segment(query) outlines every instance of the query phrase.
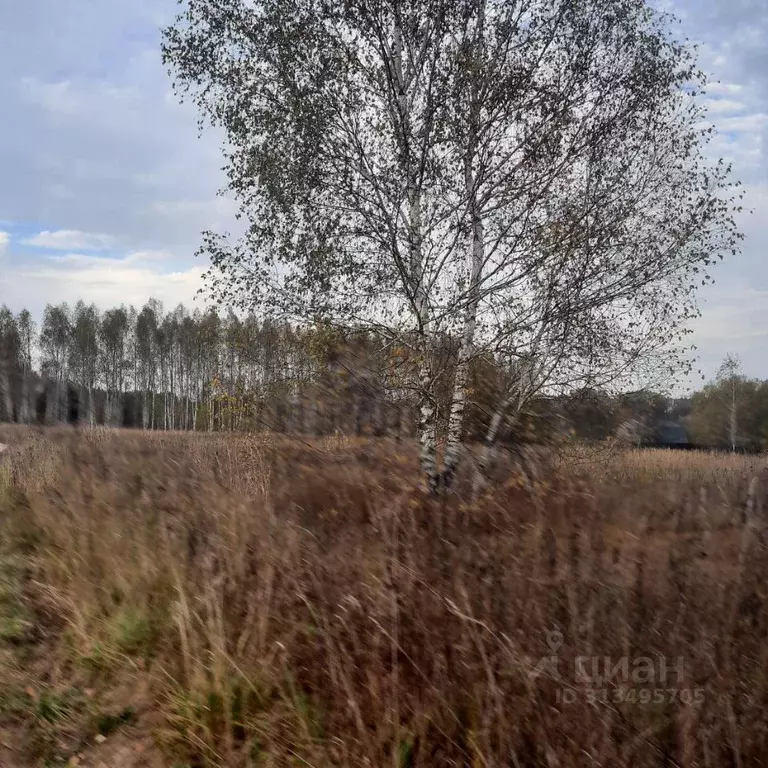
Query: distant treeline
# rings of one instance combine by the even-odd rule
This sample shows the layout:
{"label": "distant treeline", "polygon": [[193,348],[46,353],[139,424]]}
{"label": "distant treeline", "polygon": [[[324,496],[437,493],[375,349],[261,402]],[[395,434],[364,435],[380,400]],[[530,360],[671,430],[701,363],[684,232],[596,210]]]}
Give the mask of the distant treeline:
{"label": "distant treeline", "polygon": [[181,305],[166,314],[159,302],[151,300],[140,309],[122,307],[100,312],[91,304],[47,306],[39,324],[25,311],[15,315],[6,308],[0,309],[0,389],[0,419],[19,422],[71,422],[141,427],[146,429],[235,430],[263,428],[304,432],[408,430],[405,413],[411,409],[411,398],[401,382],[408,358],[367,335],[344,337],[338,332],[323,326],[299,330],[288,325],[197,310],[190,312]]}
{"label": "distant treeline", "polygon": [[[263,429],[321,435],[333,433],[411,436],[416,428],[418,396],[412,384],[417,375],[418,359],[404,338],[396,345],[375,333],[346,330],[321,324],[301,328],[248,316],[187,309],[182,305],[167,313],[158,301],[150,300],[142,308],[120,307],[101,312],[94,306],[84,304],[47,306],[39,323],[26,310],[15,315],[6,308],[0,309],[0,420],[19,422],[99,424],[169,430],[246,430]],[[492,359],[477,358],[472,380],[484,389],[469,416],[469,429],[478,430],[505,380]],[[449,361],[457,351],[450,340],[434,349],[439,411],[447,412],[451,385]]]}
{"label": "distant treeline", "polygon": [[[159,302],[150,299],[141,309],[121,307],[102,312],[82,302],[47,306],[39,323],[26,310],[15,315],[4,306],[0,311],[0,420],[24,423],[72,423],[180,430],[272,430],[310,434],[334,433],[409,436],[415,432],[418,398],[410,386],[417,365],[407,345],[394,346],[372,333],[350,332],[321,325],[302,329],[249,317],[188,310],[182,305],[166,313]],[[568,435],[593,441],[616,437],[628,443],[761,450],[768,444],[768,382],[753,381],[733,372],[689,398],[673,399],[648,391],[612,395],[588,388],[555,398],[535,397],[524,411],[505,425],[502,440],[536,441]],[[480,356],[473,362],[470,406],[465,428],[469,439],[482,439],[498,399],[510,382],[491,356]],[[440,411],[449,409],[450,382],[447,377],[436,404]],[[456,353],[448,339],[435,354],[448,360]]]}

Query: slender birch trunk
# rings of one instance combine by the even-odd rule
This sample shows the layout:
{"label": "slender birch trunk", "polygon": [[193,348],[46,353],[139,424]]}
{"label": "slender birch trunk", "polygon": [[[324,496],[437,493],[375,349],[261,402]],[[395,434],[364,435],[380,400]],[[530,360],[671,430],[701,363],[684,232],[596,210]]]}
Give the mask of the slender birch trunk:
{"label": "slender birch trunk", "polygon": [[30,421],[30,399],[29,376],[29,372],[25,365],[22,371],[21,380],[21,385],[19,409],[19,420],[21,424],[28,424]]}
{"label": "slender birch trunk", "polygon": [[431,327],[430,308],[424,285],[425,272],[422,245],[422,204],[418,172],[412,154],[411,117],[403,66],[403,48],[402,31],[399,19],[395,23],[392,55],[394,75],[398,89],[398,105],[401,128],[401,160],[407,183],[406,196],[408,209],[409,275],[421,341],[419,370],[418,374],[420,395],[418,428],[420,449],[420,469],[426,485],[430,492],[435,492],[438,484],[437,469],[436,411],[432,397],[431,346]]}
{"label": "slender birch trunk", "polygon": [[471,225],[469,252],[469,276],[466,307],[464,315],[462,335],[456,364],[442,479],[443,488],[450,488],[460,459],[470,366],[477,324],[480,282],[485,258],[483,213],[478,199],[477,178],[474,165],[477,152],[480,127],[480,98],[478,76],[484,33],[485,6],[482,2],[472,49],[476,60],[475,75],[470,86],[468,138],[464,163],[465,186]]}
{"label": "slender birch trunk", "polygon": [[423,287],[418,287],[417,292],[417,309],[420,321],[422,341],[421,357],[419,369],[419,391],[420,395],[418,428],[420,448],[420,466],[422,474],[429,491],[433,493],[437,491],[439,479],[437,473],[437,416],[434,402],[432,396],[432,379],[430,337],[429,310],[426,298],[423,293]]}
{"label": "slender birch trunk", "polygon": [[499,432],[503,422],[517,398],[517,392],[507,398],[498,405],[489,424],[478,460],[473,483],[473,496],[476,498],[485,482],[488,469],[494,457]]}
{"label": "slender birch trunk", "polygon": [[[509,396],[499,404],[491,420],[477,464],[473,486],[473,496],[477,496],[481,487],[485,482],[487,471],[495,455],[499,432],[504,420],[508,416],[510,409],[515,408],[515,419],[519,415],[528,399],[533,395],[537,388],[537,384],[541,375],[541,369],[538,365],[536,358],[540,353],[545,327],[543,322],[534,340],[528,356],[522,363],[517,386]],[[549,307],[549,300],[547,302],[543,316],[546,317]]]}
{"label": "slender birch trunk", "polygon": [[57,380],[53,380],[44,385],[46,394],[46,406],[44,420],[46,425],[54,425],[57,421],[59,392],[59,385]]}
{"label": "slender birch trunk", "polygon": [[69,399],[68,395],[69,393],[67,381],[63,380],[59,385],[58,390],[58,401],[57,405],[58,411],[58,423],[68,423],[69,412],[68,414]]}
{"label": "slender birch trunk", "polygon": [[4,412],[5,419],[9,422],[13,422],[13,402],[10,381],[10,377],[8,371],[8,364],[4,360],[0,369],[0,387],[2,391],[3,400],[5,413]]}
{"label": "slender birch trunk", "polygon": [[454,382],[454,388],[449,419],[443,476],[443,485],[447,490],[452,484],[461,454],[462,437],[471,359],[477,322],[479,282],[484,258],[483,223],[479,216],[474,216],[473,220],[472,261],[470,280],[470,297],[465,316],[463,333],[457,361]]}

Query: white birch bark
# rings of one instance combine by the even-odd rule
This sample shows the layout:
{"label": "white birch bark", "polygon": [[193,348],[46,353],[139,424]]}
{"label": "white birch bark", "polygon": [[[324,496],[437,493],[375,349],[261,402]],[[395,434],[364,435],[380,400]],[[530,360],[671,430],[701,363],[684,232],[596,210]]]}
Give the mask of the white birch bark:
{"label": "white birch bark", "polygon": [[[539,328],[526,358],[522,361],[516,386],[507,398],[500,402],[490,422],[476,466],[473,487],[473,494],[476,498],[486,481],[487,471],[494,458],[500,429],[511,409],[515,408],[515,418],[519,414],[527,401],[537,391],[542,379],[546,378],[545,367],[537,358],[542,352],[548,317],[551,306],[551,295],[548,294],[543,304]],[[557,361],[549,363],[555,367]]]}
{"label": "white birch bark", "polygon": [[494,413],[485,436],[483,446],[478,457],[473,484],[473,495],[476,499],[486,480],[488,470],[494,458],[500,429],[508,413],[518,398],[518,393],[514,393],[499,404]]}
{"label": "white birch bark", "polygon": [[21,379],[21,385],[19,411],[19,421],[23,424],[28,424],[30,421],[30,399],[29,372],[25,366],[22,372]]}
{"label": "white birch bark", "polygon": [[13,405],[11,388],[10,383],[10,377],[8,373],[8,364],[4,361],[0,370],[0,388],[2,389],[2,393],[4,406],[4,416],[6,420],[10,422],[13,421]]}
{"label": "white birch bark", "polygon": [[[468,135],[464,167],[465,191],[467,198],[471,223],[471,233],[469,250],[469,275],[466,307],[463,322],[463,328],[454,377],[454,384],[450,410],[442,480],[443,487],[450,488],[460,459],[462,443],[462,435],[466,405],[470,363],[473,353],[479,303],[480,284],[485,256],[483,215],[478,198],[477,177],[474,166],[476,158],[479,131],[480,103],[478,75],[480,68],[478,60],[474,67],[475,75],[470,86]],[[485,4],[481,2],[473,46],[474,59],[482,57],[485,11]]]}
{"label": "white birch bark", "polygon": [[395,20],[392,51],[392,64],[398,92],[398,106],[401,131],[400,137],[402,162],[406,180],[406,190],[410,289],[413,294],[413,302],[418,322],[418,330],[421,341],[419,373],[419,386],[420,394],[418,431],[420,450],[419,459],[422,476],[428,489],[434,493],[437,486],[437,469],[436,410],[430,393],[432,388],[430,358],[431,327],[429,303],[425,288],[425,283],[422,235],[422,203],[417,169],[412,155],[411,116],[403,65],[403,41],[400,20]]}
{"label": "white birch bark", "polygon": [[484,257],[483,222],[479,216],[475,216],[473,221],[472,258],[470,281],[470,296],[464,321],[464,327],[455,371],[454,388],[450,411],[444,464],[443,481],[444,488],[450,488],[459,462],[462,444],[462,432],[466,407],[469,372],[474,345],[474,340],[477,323],[478,299],[478,291]]}

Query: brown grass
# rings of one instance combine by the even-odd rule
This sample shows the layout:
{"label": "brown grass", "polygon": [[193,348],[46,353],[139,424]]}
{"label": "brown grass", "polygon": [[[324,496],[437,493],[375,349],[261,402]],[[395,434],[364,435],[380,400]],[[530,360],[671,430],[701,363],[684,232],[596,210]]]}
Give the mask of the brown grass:
{"label": "brown grass", "polygon": [[[0,476],[0,517],[9,596],[0,602],[0,621],[8,625],[5,661],[15,697],[0,694],[0,725],[17,766],[81,755],[85,765],[102,720],[130,712],[115,728],[134,733],[145,764],[189,766],[761,766],[768,748],[763,712],[768,701],[768,563],[763,518],[764,470],[756,459],[667,452],[589,452],[532,463],[524,474],[502,465],[489,493],[473,504],[460,492],[439,504],[424,499],[415,488],[412,448],[394,443],[338,439],[309,444],[278,437],[3,430],[0,439],[13,447]],[[596,657],[616,668],[652,665],[655,677],[617,674],[604,681],[580,679]],[[45,718],[39,713],[41,696],[53,697],[65,715]],[[540,659],[554,656],[542,675],[531,674]],[[661,660],[676,671],[661,680]]]}

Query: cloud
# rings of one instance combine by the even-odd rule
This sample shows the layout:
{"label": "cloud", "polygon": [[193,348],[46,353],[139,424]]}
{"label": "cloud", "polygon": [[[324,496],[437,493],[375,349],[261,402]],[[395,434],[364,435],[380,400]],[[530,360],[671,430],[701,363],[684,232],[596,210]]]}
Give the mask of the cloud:
{"label": "cloud", "polygon": [[707,95],[712,96],[732,96],[744,92],[744,86],[737,83],[732,83],[712,82],[707,85],[706,90]]}
{"label": "cloud", "polygon": [[4,255],[8,249],[10,244],[10,234],[4,231],[0,231],[0,256]]}
{"label": "cloud", "polygon": [[[59,0],[35,0],[34,11],[24,3],[11,4],[0,29],[0,102],[3,106],[3,119],[0,123],[0,217],[43,229],[106,233],[132,250],[170,250],[191,255],[197,250],[202,229],[235,230],[231,206],[224,211],[217,201],[217,190],[227,182],[221,168],[221,132],[207,130],[199,137],[195,109],[170,96],[171,84],[160,57],[160,28],[171,21],[177,12],[175,0],[120,0],[91,4],[87,15],[72,15]],[[61,247],[76,252],[83,248],[74,244]]]}
{"label": "cloud", "polygon": [[[744,371],[747,376],[758,378],[768,378],[768,371],[762,358],[754,354],[754,349],[764,349],[768,339],[768,290],[755,290],[743,286],[715,294],[712,302],[702,304],[702,316],[692,324],[694,334],[692,338],[697,347],[697,366],[709,380],[727,354],[737,354],[742,358]],[[700,375],[691,383],[697,386],[701,384]]]}
{"label": "cloud", "polygon": [[72,249],[93,250],[109,249],[115,245],[115,239],[110,235],[88,233],[75,230],[65,230],[49,231],[45,230],[32,237],[22,241],[23,245],[32,246],[56,250],[68,250]]}
{"label": "cloud", "polygon": [[746,115],[726,117],[717,121],[717,126],[720,131],[727,133],[758,133],[768,126],[768,114],[764,113],[754,113]]}
{"label": "cloud", "polygon": [[768,358],[763,354],[768,335],[768,267],[764,258],[768,243],[768,67],[768,16],[763,3],[756,0],[668,0],[667,7],[683,19],[681,33],[699,44],[699,63],[711,80],[702,99],[708,110],[710,120],[719,132],[709,146],[709,153],[732,164],[734,178],[744,182],[744,207],[755,213],[738,215],[737,220],[745,235],[740,256],[727,258],[713,273],[717,283],[702,290],[700,301],[702,317],[691,325],[691,341],[698,346],[698,362],[706,377],[713,376],[724,355],[732,351],[741,355],[747,375],[768,379]]}
{"label": "cloud", "polygon": [[71,253],[60,255],[50,255],[45,258],[47,262],[62,265],[70,265],[77,268],[105,268],[129,265],[144,264],[150,264],[160,262],[166,262],[172,259],[172,254],[166,251],[136,251],[119,258],[95,255],[91,254]]}
{"label": "cloud", "polygon": [[709,100],[707,106],[707,112],[711,115],[731,114],[744,111],[746,105],[742,102],[724,98]]}
{"label": "cloud", "polygon": [[75,302],[80,299],[104,309],[122,305],[142,306],[150,296],[158,298],[169,309],[183,302],[188,308],[201,307],[205,304],[196,294],[203,285],[202,275],[205,269],[203,265],[175,267],[167,263],[168,254],[161,252],[133,252],[117,258],[88,254],[73,253],[48,256],[29,266],[21,265],[6,271],[0,289],[0,303],[7,303],[14,312],[26,307],[38,316],[46,303]]}
{"label": "cloud", "polygon": [[30,103],[41,107],[48,112],[62,116],[71,116],[76,115],[81,104],[77,97],[73,92],[72,86],[69,81],[50,83],[42,82],[34,78],[24,78],[20,85],[22,97]]}

